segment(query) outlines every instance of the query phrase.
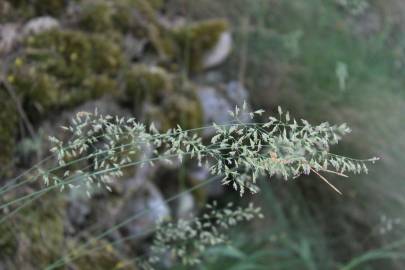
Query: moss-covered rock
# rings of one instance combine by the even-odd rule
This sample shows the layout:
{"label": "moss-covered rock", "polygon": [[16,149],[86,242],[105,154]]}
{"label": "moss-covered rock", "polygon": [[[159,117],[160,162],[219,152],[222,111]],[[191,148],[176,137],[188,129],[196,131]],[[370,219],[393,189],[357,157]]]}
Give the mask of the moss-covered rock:
{"label": "moss-covered rock", "polygon": [[86,93],[88,97],[83,97],[80,99],[96,99],[107,93],[114,93],[118,92],[116,91],[118,87],[117,85],[117,81],[105,75],[94,75],[87,78],[85,79],[83,83],[83,89],[82,91]]}
{"label": "moss-covered rock", "polygon": [[17,214],[0,224],[0,251],[0,260],[8,265],[10,269],[43,269],[62,255],[64,247],[64,229],[63,218],[64,214],[62,210],[64,206],[64,200],[60,194],[43,196],[42,200],[18,211]]}
{"label": "moss-covered rock", "polygon": [[137,6],[141,5],[139,4],[144,4],[146,2],[156,11],[161,9],[165,6],[164,5],[165,0],[130,0]]}
{"label": "moss-covered rock", "polygon": [[112,3],[104,1],[96,1],[85,1],[80,7],[80,12],[78,15],[79,18],[78,23],[80,28],[84,30],[96,32],[101,32],[109,30],[113,27],[113,10]]}
{"label": "moss-covered rock", "polygon": [[93,240],[95,241],[90,240],[91,245],[87,246],[85,250],[81,250],[76,247],[80,247],[80,244],[72,242],[69,244],[70,250],[74,250],[73,259],[76,254],[80,256],[68,264],[74,266],[74,269],[87,270],[92,270],[96,269],[105,270],[134,270],[138,269],[133,262],[123,259],[116,250],[114,246],[106,241],[100,240]]}
{"label": "moss-covered rock", "polygon": [[26,69],[21,69],[9,77],[12,81],[11,84],[17,92],[25,110],[33,122],[35,122],[40,119],[52,110],[63,108],[68,108],[82,103],[88,100],[96,99],[108,93],[117,93],[117,84],[115,80],[103,74],[99,75],[95,74],[91,74],[83,80],[78,87],[68,88],[68,84],[63,85],[64,81],[59,79],[43,71],[31,67]]}
{"label": "moss-covered rock", "polygon": [[11,75],[14,77],[11,83],[21,98],[25,110],[32,119],[34,115],[43,114],[59,103],[61,93],[59,84],[56,78],[46,73],[41,72],[34,68],[18,70],[15,74]]}
{"label": "moss-covered rock", "polygon": [[47,67],[46,71],[62,79],[69,80],[72,85],[76,84],[82,81],[89,73],[89,67],[91,62],[92,46],[90,39],[83,33],[79,31],[73,31],[71,30],[63,31],[52,30],[31,36],[27,39],[26,45],[28,49],[43,50],[39,53],[44,57],[35,62],[36,65]]}
{"label": "moss-covered rock", "polygon": [[177,28],[172,31],[173,37],[177,45],[177,56],[181,63],[187,67],[190,71],[198,71],[202,69],[202,61],[204,54],[214,47],[217,43],[221,35],[224,31],[228,30],[229,26],[227,21],[222,19],[212,19]]}
{"label": "moss-covered rock", "polygon": [[163,106],[163,110],[166,120],[163,124],[162,128],[164,130],[175,127],[179,125],[184,129],[190,129],[200,127],[203,123],[203,118],[201,106],[198,100],[192,97],[183,95],[172,95],[164,101]]}
{"label": "moss-covered rock", "polygon": [[35,0],[34,3],[35,10],[37,15],[47,15],[58,16],[62,14],[66,7],[66,3],[69,1],[63,0]]}
{"label": "moss-covered rock", "polygon": [[91,56],[91,68],[93,72],[98,73],[102,73],[107,74],[113,76],[117,75],[118,71],[122,65],[124,61],[124,57],[123,55],[119,37],[110,35],[109,36],[101,35],[94,35],[90,37],[91,51],[90,58]]}
{"label": "moss-covered rock", "polygon": [[3,260],[6,258],[14,256],[18,246],[18,244],[16,240],[14,235],[10,232],[12,232],[12,226],[10,225],[0,225],[0,248],[1,250],[0,259]]}
{"label": "moss-covered rock", "polygon": [[145,34],[148,39],[157,53],[160,59],[164,61],[172,60],[175,55],[175,44],[170,32],[165,25],[164,25],[158,20],[157,11],[159,9],[163,6],[164,1],[158,0],[128,0],[135,9],[135,14],[139,14],[134,18],[136,18],[138,27],[137,32]]}
{"label": "moss-covered rock", "polygon": [[106,94],[113,94],[117,92],[117,82],[105,75],[91,75],[84,80],[80,88],[69,91],[67,91],[63,98],[62,103],[65,107],[71,107],[75,105],[80,104],[88,100],[96,99]]}
{"label": "moss-covered rock", "polygon": [[132,6],[128,6],[124,1],[116,2],[112,16],[112,19],[115,29],[123,33],[130,33],[139,38],[143,38],[147,37],[147,28],[139,22],[139,18],[136,16],[136,10]]}
{"label": "moss-covered rock", "polygon": [[123,33],[130,33],[138,38],[146,38],[150,42],[160,58],[165,61],[173,59],[175,55],[175,44],[170,32],[158,19],[158,10],[164,6],[164,0],[125,0],[113,2],[107,2],[100,0],[94,0],[83,5],[79,22],[79,26],[89,31],[98,32],[103,32],[111,30]]}
{"label": "moss-covered rock", "polygon": [[128,99],[137,102],[143,101],[147,100],[152,102],[156,102],[162,98],[173,90],[172,78],[164,69],[157,67],[150,67],[146,65],[141,64],[139,65],[134,65],[126,72],[125,79],[126,84],[125,89],[126,95]]}
{"label": "moss-covered rock", "polygon": [[[128,0],[114,1],[93,0],[83,2],[80,7],[80,11],[78,15],[78,26],[82,29],[92,32],[120,31],[124,33],[131,33],[138,37],[143,37],[147,36],[148,28],[149,27],[148,23],[158,24],[156,17],[156,11],[162,8],[164,4],[162,0]],[[139,15],[143,15],[147,22],[145,25],[145,21],[140,20]]]}
{"label": "moss-covered rock", "polygon": [[172,60],[176,57],[178,49],[170,33],[165,29],[163,29],[157,25],[151,24],[148,27],[148,37],[151,43],[158,54],[159,57],[162,62],[166,63]]}
{"label": "moss-covered rock", "polygon": [[[90,73],[107,73],[115,76],[123,61],[123,56],[121,47],[119,43],[119,39],[115,36],[106,36],[99,34],[93,34],[87,35],[81,31],[65,30],[66,31],[51,30],[28,38],[26,42],[28,49],[36,49],[47,50],[48,54],[41,53],[46,56],[42,62],[37,60],[37,64],[47,66],[47,71],[63,79],[70,80],[73,84],[81,81]],[[51,55],[58,60],[52,59]]]}
{"label": "moss-covered rock", "polygon": [[196,93],[196,88],[191,82],[182,80],[178,78],[173,78],[172,82],[175,90],[169,95],[167,95],[154,105],[146,107],[145,115],[146,114],[147,121],[151,122],[155,122],[157,126],[160,130],[165,131],[171,128],[175,128],[178,124],[184,129],[189,129],[201,127],[203,123],[203,112],[202,107]]}
{"label": "moss-covered rock", "polygon": [[62,31],[53,30],[31,36],[25,41],[26,53],[23,58],[17,58],[13,67],[12,82],[20,95],[25,102],[23,106],[31,112],[43,113],[51,109],[75,106],[85,101],[99,97],[108,92],[113,94],[118,88],[115,79],[124,61],[121,47],[114,36],[109,38],[100,34],[87,35],[82,32],[70,30]]}
{"label": "moss-covered rock", "polygon": [[27,15],[25,17],[29,17],[45,15],[59,16],[63,13],[66,7],[67,1],[63,0],[7,0],[14,8],[19,9],[19,14]]}

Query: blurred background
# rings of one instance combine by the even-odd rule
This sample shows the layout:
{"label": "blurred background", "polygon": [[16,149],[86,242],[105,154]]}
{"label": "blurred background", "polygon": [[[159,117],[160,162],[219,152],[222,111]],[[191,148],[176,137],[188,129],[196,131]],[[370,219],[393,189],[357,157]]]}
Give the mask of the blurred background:
{"label": "blurred background", "polygon": [[[78,191],[50,192],[2,209],[0,229],[0,269],[42,269],[85,241],[93,240],[93,245],[101,247],[67,264],[66,269],[138,269],[129,262],[148,248],[149,235],[116,244],[111,244],[146,228],[160,217],[170,215],[178,218],[198,213],[201,206],[214,199],[222,203],[233,201],[243,204],[252,200],[262,207],[265,218],[228,231],[232,244],[207,250],[201,269],[404,269],[405,265],[405,178],[405,0],[118,0],[0,0],[0,182],[2,186],[49,155],[48,135],[63,136],[59,126],[67,123],[77,112],[99,110],[113,115],[134,116],[147,123],[153,121],[163,131],[178,124],[185,128],[195,128],[215,122],[227,122],[226,110],[247,100],[251,108],[276,113],[278,104],[293,114],[310,122],[348,123],[353,131],[333,152],[358,158],[381,157],[380,161],[370,167],[369,174],[342,179],[332,175],[327,178],[344,193],[341,197],[316,177],[308,176],[288,181],[276,178],[262,180],[260,194],[240,196],[215,184],[184,196],[168,205],[164,199],[209,177],[206,172],[196,169],[194,165],[128,170],[111,193],[99,191],[90,199]],[[97,234],[149,205],[159,205],[152,214],[118,229],[106,238],[98,239]],[[3,203],[40,189],[41,183],[32,181],[1,195],[0,199]],[[34,177],[29,173],[22,178]],[[175,265],[171,269],[184,269]]]}

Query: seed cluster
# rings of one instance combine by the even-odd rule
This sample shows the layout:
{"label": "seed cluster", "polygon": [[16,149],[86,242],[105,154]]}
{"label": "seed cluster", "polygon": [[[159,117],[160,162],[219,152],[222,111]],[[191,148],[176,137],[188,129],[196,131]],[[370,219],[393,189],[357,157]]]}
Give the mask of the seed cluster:
{"label": "seed cluster", "polygon": [[[132,118],[127,119],[94,113],[83,112],[78,114],[69,127],[61,127],[71,134],[71,139],[64,143],[55,137],[49,138],[55,147],[50,150],[56,154],[60,166],[63,170],[63,176],[44,174],[44,181],[48,185],[51,180],[62,189],[67,185],[71,188],[85,187],[89,195],[93,185],[111,190],[109,184],[123,175],[123,169],[131,166],[149,164],[153,165],[155,161],[172,162],[175,157],[181,161],[185,158],[195,159],[201,167],[206,165],[212,175],[222,176],[222,184],[230,184],[242,195],[248,190],[253,193],[258,191],[256,184],[257,179],[277,175],[287,179],[313,172],[330,184],[320,173],[329,172],[344,176],[346,172],[358,173],[367,172],[366,162],[374,162],[377,158],[362,160],[354,159],[330,153],[330,146],[338,143],[350,130],[346,124],[332,125],[326,122],[314,126],[302,119],[298,121],[290,116],[289,112],[284,113],[279,106],[278,117],[269,117],[266,122],[243,122],[241,115],[248,114],[252,120],[263,114],[264,110],[247,112],[245,103],[242,108],[236,107],[230,114],[234,120],[227,124],[204,127],[191,130],[184,130],[179,126],[164,132],[158,131],[153,124],[148,127]],[[145,146],[153,149],[154,156],[147,160],[137,160]],[[205,143],[199,134],[204,129],[214,129],[214,134],[209,143]],[[84,168],[77,169],[72,172],[67,168],[79,160],[87,160],[90,164]]]}
{"label": "seed cluster", "polygon": [[244,221],[249,221],[255,218],[263,218],[260,208],[255,207],[251,203],[247,208],[235,207],[231,202],[224,209],[219,209],[215,201],[211,204],[207,204],[205,208],[205,213],[199,218],[196,217],[189,220],[182,219],[176,222],[162,223],[158,226],[153,242],[150,248],[151,255],[146,262],[140,262],[144,269],[154,269],[152,266],[162,262],[161,258],[167,255],[174,261],[180,261],[182,265],[191,266],[201,263],[201,255],[207,248],[228,242],[226,236],[221,232]]}

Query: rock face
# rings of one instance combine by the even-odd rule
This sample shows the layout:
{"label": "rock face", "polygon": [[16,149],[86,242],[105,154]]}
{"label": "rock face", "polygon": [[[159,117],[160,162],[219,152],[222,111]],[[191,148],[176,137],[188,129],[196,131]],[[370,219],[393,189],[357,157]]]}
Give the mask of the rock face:
{"label": "rock face", "polygon": [[203,59],[203,67],[206,68],[211,68],[220,65],[229,55],[232,49],[232,37],[230,32],[225,32],[220,35],[220,36],[218,41],[214,48],[213,48],[208,52],[205,55]]}

